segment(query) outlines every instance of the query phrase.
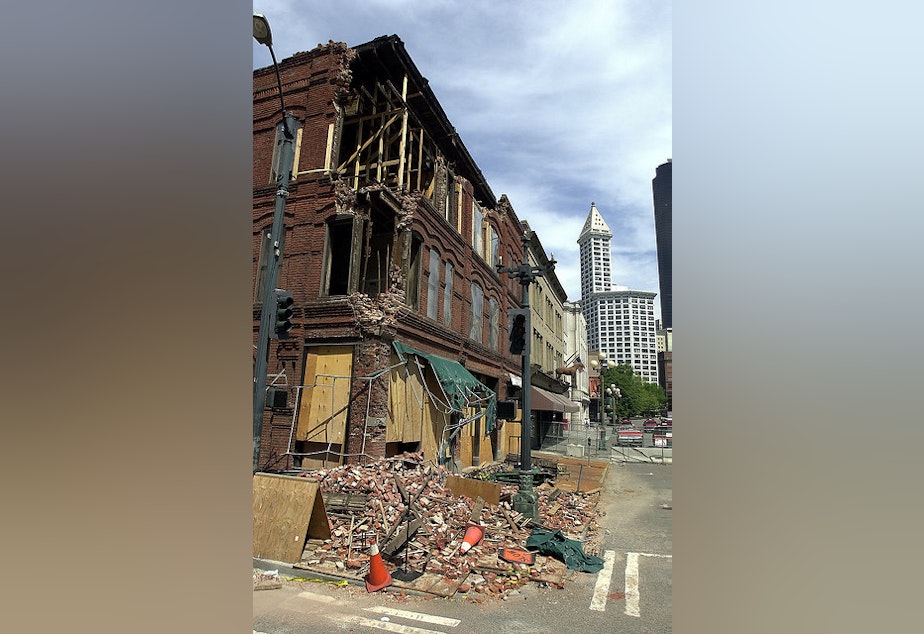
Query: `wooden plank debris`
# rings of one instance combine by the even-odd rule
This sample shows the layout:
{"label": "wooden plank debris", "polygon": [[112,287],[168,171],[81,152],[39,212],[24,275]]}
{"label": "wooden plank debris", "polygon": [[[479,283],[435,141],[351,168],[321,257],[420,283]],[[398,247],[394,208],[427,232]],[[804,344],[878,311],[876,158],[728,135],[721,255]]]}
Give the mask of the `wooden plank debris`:
{"label": "wooden plank debris", "polygon": [[397,529],[393,531],[393,535],[389,541],[381,548],[381,552],[384,557],[391,558],[402,548],[409,539],[413,538],[420,527],[423,523],[418,519],[414,519],[409,523],[404,521],[401,525],[396,525]]}
{"label": "wooden plank debris", "polygon": [[449,475],[446,480],[446,485],[452,494],[457,497],[463,495],[467,496],[474,500],[479,497],[483,498],[485,503],[497,505],[500,501],[501,484],[452,475]]}
{"label": "wooden plank debris", "polygon": [[322,496],[324,501],[325,507],[328,513],[337,512],[351,513],[363,512],[367,506],[368,495],[364,494],[350,493],[324,493]]}

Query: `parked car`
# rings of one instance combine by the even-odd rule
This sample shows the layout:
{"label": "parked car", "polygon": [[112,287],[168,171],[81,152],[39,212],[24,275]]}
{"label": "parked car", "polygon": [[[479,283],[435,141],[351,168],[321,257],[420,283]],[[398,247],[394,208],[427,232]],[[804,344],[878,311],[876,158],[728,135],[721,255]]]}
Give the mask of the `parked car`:
{"label": "parked car", "polygon": [[663,428],[672,429],[672,418],[663,418],[660,423],[660,427]]}
{"label": "parked car", "polygon": [[644,420],[643,426],[644,431],[653,431],[659,429],[659,423],[656,419],[651,418]]}

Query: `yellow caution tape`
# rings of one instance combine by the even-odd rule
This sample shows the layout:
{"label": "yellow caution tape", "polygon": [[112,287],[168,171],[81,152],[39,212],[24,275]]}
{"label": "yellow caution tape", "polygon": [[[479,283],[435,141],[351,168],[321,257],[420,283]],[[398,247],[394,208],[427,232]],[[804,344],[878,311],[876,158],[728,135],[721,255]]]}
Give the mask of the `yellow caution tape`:
{"label": "yellow caution tape", "polygon": [[344,587],[350,584],[345,580],[338,581],[326,580],[318,578],[296,577],[286,577],[287,581],[300,582],[310,582],[330,584],[339,587]]}

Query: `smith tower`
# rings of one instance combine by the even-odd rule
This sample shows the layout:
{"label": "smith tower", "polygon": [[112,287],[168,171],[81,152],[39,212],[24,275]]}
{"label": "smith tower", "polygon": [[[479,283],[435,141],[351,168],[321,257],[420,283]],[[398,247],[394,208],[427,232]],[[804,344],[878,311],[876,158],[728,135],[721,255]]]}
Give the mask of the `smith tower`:
{"label": "smith tower", "polygon": [[612,284],[610,243],[613,235],[593,202],[591,209],[578,240],[581,260],[581,309],[587,325],[588,350],[602,352],[613,365],[623,364],[632,366],[634,372],[647,382],[658,383],[657,352],[653,301],[657,293],[632,290]]}
{"label": "smith tower", "polygon": [[581,298],[586,301],[593,293],[610,291],[612,285],[610,244],[613,234],[597,209],[594,202],[577,241],[580,248],[581,288]]}

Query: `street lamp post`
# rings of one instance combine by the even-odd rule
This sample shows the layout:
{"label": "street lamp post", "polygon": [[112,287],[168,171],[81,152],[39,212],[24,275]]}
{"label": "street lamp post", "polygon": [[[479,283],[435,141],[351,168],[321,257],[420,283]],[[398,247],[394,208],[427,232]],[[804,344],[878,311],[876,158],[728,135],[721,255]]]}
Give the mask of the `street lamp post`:
{"label": "street lamp post", "polygon": [[613,408],[614,420],[618,415],[618,411],[617,407],[618,405],[618,401],[621,396],[621,391],[619,387],[612,387],[613,403]]}
{"label": "street lamp post", "polygon": [[258,334],[257,349],[254,368],[253,417],[253,474],[258,471],[265,398],[270,334],[273,330],[275,314],[274,297],[282,255],[282,244],[284,232],[284,214],[289,182],[294,163],[295,137],[298,127],[297,119],[290,113],[286,113],[279,69],[272,47],[272,37],[269,24],[265,17],[259,14],[253,14],[253,36],[257,42],[269,47],[276,75],[281,105],[283,141],[280,149],[277,177],[277,186],[273,222],[268,245],[272,250],[268,255],[264,276],[260,326]]}
{"label": "street lamp post", "polygon": [[500,262],[495,266],[498,274],[506,273],[510,278],[518,280],[522,287],[521,307],[524,311],[525,344],[522,353],[521,437],[520,476],[520,489],[513,499],[514,509],[525,516],[535,519],[538,513],[538,498],[532,487],[533,481],[533,474],[531,462],[531,428],[532,424],[531,409],[531,374],[530,361],[532,333],[529,306],[529,286],[537,278],[553,271],[556,263],[553,255],[548,264],[541,266],[530,266],[528,259],[530,236],[528,232],[522,235],[523,253],[523,262],[518,266],[504,268]]}
{"label": "street lamp post", "polygon": [[608,360],[601,352],[599,356],[599,361],[595,360],[591,360],[591,366],[596,370],[598,370],[600,382],[598,388],[600,425],[603,426],[605,423],[605,416],[604,412],[605,404],[605,372],[608,367]]}

